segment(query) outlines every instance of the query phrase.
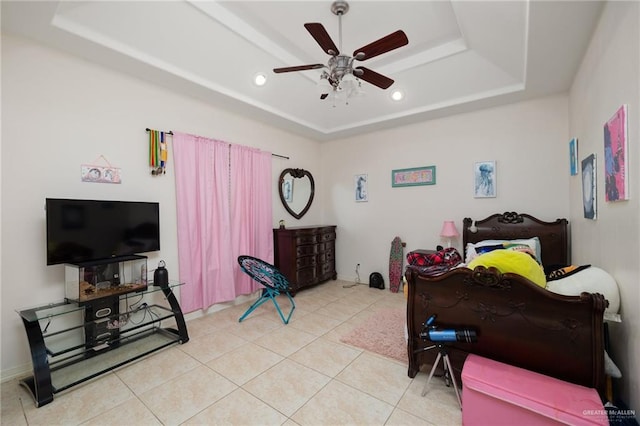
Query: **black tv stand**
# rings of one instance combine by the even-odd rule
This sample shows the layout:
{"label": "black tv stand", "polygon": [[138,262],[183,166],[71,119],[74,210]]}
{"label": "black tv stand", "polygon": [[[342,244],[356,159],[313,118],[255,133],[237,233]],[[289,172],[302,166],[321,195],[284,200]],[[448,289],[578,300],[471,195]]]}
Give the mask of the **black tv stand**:
{"label": "black tv stand", "polygon": [[[33,367],[33,374],[19,382],[31,392],[38,408],[53,401],[54,395],[105,373],[172,345],[186,343],[189,339],[185,321],[181,309],[173,291],[181,283],[172,283],[168,286],[160,288],[150,284],[144,292],[131,293],[79,303],[68,299],[60,302],[19,311],[28,337]],[[168,327],[161,327],[163,322],[170,323]]]}

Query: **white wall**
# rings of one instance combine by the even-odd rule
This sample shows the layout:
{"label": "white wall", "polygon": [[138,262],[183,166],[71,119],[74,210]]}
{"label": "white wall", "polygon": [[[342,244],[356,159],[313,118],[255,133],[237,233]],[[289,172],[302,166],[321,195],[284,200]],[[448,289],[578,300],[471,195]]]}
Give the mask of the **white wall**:
{"label": "white wall", "polygon": [[[617,281],[620,290],[622,323],[610,325],[612,350],[611,355],[622,371],[624,378],[616,383],[620,389],[622,398],[637,413],[640,408],[640,315],[638,308],[640,301],[640,219],[640,161],[639,150],[640,132],[638,122],[640,115],[640,6],[638,2],[607,2],[599,23],[570,92],[570,133],[579,139],[579,160],[594,152],[597,157],[597,220],[593,221],[583,218],[580,177],[576,176],[570,180],[571,220],[574,229],[572,241],[574,262],[579,264],[590,263],[607,270]],[[603,126],[623,103],[628,105],[629,177],[629,200],[612,203],[605,202],[604,189],[604,153]]]}
{"label": "white wall", "polygon": [[[569,216],[568,189],[569,182],[568,159],[568,105],[566,96],[557,96],[442,119],[328,143],[322,145],[323,171],[321,189],[324,193],[325,210],[324,223],[337,224],[337,268],[339,277],[349,280],[355,279],[355,264],[361,263],[361,279],[365,282],[372,271],[382,272],[388,288],[388,266],[391,240],[397,235],[407,243],[405,254],[410,250],[448,244],[438,236],[444,220],[453,220],[461,233],[463,217],[481,219],[496,212],[513,211],[530,214],[548,221]],[[474,162],[489,160],[497,161],[497,198],[478,199],[473,197]],[[391,187],[391,170],[436,165],[436,184],[432,186]],[[369,202],[355,203],[353,178],[354,174],[368,174]],[[452,245],[461,251],[462,240],[460,236]]]}
{"label": "white wall", "polygon": [[[177,237],[174,182],[171,155],[166,176],[152,178],[148,167],[146,127],[191,133],[267,150],[291,157],[287,160],[273,158],[273,189],[282,167],[302,167],[319,173],[320,144],[275,129],[243,117],[236,116],[194,100],[23,39],[2,34],[2,256],[1,369],[3,378],[28,371],[30,359],[24,329],[15,310],[64,299],[64,269],[62,265],[45,267],[45,225],[44,198],[51,197],[160,201],[162,251],[150,257],[149,268],[155,267],[159,259],[165,259],[172,279],[178,278]],[[113,165],[122,169],[122,184],[117,185],[80,182],[80,164],[94,162],[101,154]],[[274,226],[280,218],[287,218],[287,225],[295,221],[282,207],[275,189],[273,195]],[[305,218],[306,224],[321,222],[321,202],[316,202]]]}

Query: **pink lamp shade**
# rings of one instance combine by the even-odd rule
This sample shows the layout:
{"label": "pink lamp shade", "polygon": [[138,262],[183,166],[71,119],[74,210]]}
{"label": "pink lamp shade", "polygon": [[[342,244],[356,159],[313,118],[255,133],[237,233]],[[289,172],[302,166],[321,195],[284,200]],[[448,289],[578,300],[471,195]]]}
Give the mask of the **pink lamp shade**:
{"label": "pink lamp shade", "polygon": [[444,221],[440,236],[442,237],[449,238],[454,238],[459,236],[460,235],[455,225],[454,221]]}
{"label": "pink lamp shade", "polygon": [[451,238],[455,238],[459,236],[459,233],[453,221],[444,221],[440,236],[448,239],[448,247],[451,247]]}

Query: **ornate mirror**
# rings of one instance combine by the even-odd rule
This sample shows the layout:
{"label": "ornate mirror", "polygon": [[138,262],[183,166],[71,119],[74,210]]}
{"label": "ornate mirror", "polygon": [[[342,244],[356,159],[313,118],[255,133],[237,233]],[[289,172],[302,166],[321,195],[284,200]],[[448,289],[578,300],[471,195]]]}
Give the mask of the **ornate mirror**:
{"label": "ornate mirror", "polygon": [[296,169],[286,168],[281,174],[279,180],[279,194],[283,205],[290,214],[297,219],[300,219],[309,209],[313,201],[315,188],[314,179],[309,171],[302,169]]}

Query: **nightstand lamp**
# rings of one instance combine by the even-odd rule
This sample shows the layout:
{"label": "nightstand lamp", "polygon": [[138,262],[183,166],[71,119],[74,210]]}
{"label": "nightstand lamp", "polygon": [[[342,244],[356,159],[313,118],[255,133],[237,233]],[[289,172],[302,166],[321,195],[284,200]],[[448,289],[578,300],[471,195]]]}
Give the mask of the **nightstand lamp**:
{"label": "nightstand lamp", "polygon": [[448,247],[451,247],[451,239],[454,238],[458,237],[460,235],[457,229],[456,228],[454,221],[444,221],[440,236],[448,239]]}

